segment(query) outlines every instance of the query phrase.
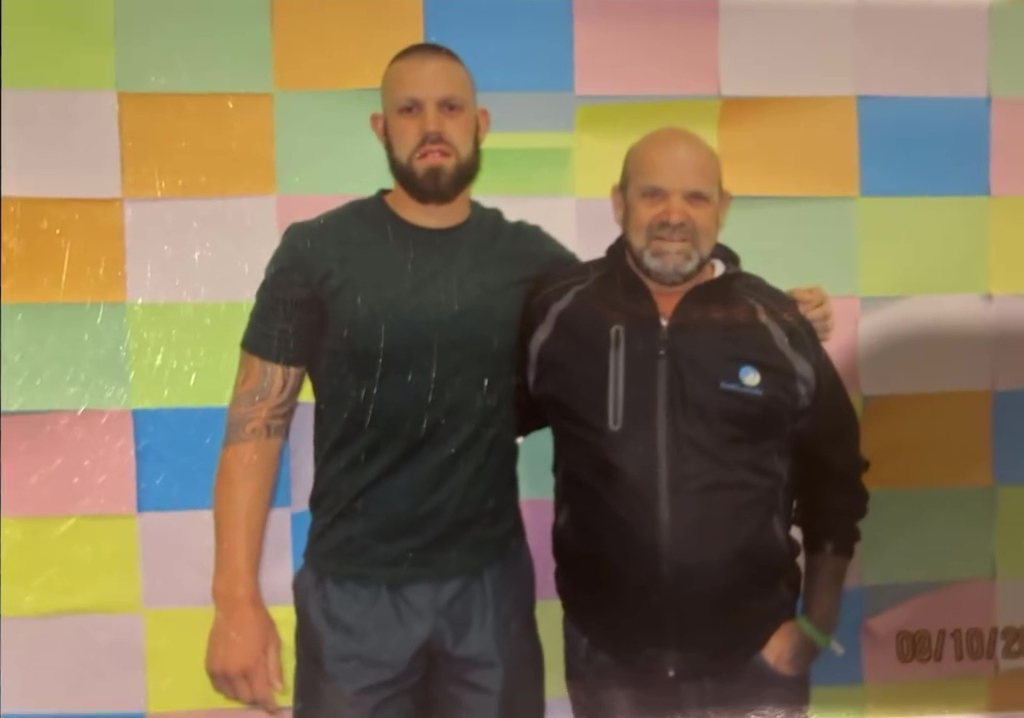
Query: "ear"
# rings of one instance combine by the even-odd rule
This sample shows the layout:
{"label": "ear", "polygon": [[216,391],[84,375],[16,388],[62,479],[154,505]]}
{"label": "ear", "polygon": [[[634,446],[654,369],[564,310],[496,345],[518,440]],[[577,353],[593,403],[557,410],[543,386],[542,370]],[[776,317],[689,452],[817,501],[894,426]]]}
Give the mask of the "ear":
{"label": "ear", "polygon": [[491,116],[489,110],[482,107],[477,109],[478,139],[482,145],[490,129],[491,121]]}
{"label": "ear", "polygon": [[382,112],[376,112],[371,114],[370,121],[371,127],[374,133],[382,144],[385,142],[385,118]]}
{"label": "ear", "polygon": [[620,185],[616,184],[611,188],[611,198],[614,216],[616,222],[621,229],[623,225],[624,210],[625,208],[625,200],[624,193]]}

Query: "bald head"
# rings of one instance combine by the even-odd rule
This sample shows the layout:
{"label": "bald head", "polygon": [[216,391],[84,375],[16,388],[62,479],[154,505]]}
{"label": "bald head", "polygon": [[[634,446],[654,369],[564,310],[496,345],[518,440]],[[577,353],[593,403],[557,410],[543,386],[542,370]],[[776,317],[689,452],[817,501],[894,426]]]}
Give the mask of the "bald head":
{"label": "bald head", "polygon": [[721,166],[716,152],[696,134],[683,128],[667,127],[646,134],[630,147],[624,159],[619,184],[613,188],[612,197],[617,222],[621,226],[636,267],[652,281],[662,286],[681,286],[692,280],[705,266],[715,245],[729,202],[729,195],[723,190]]}

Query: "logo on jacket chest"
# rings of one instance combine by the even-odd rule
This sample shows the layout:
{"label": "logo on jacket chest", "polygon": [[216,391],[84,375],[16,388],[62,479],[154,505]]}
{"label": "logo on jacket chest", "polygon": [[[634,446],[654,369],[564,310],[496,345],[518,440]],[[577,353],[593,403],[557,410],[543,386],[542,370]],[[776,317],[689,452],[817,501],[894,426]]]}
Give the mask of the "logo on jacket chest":
{"label": "logo on jacket chest", "polygon": [[720,388],[724,390],[734,392],[757,396],[763,396],[762,379],[761,373],[757,367],[749,364],[744,364],[739,369],[735,379],[723,380],[720,383]]}

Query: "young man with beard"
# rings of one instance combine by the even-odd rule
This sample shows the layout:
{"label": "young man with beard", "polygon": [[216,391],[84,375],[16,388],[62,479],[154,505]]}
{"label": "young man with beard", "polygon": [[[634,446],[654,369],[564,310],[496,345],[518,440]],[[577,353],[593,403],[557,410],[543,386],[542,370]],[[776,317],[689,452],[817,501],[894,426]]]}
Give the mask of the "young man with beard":
{"label": "young man with beard", "polygon": [[[667,127],[643,138],[629,151],[613,201],[622,232],[603,258],[558,271],[538,282],[523,312],[522,411],[530,429],[549,424],[554,436],[556,463],[554,550],[558,591],[563,604],[567,682],[575,718],[768,715],[790,718],[807,710],[810,665],[835,628],[846,571],[868,503],[857,416],[833,364],[791,299],[759,278],[719,260],[713,251],[729,204],[715,152],[690,132]],[[802,587],[797,546],[790,538],[795,506],[807,554],[802,613],[796,614]]]}
{"label": "young man with beard", "polygon": [[[242,353],[215,486],[216,553],[213,592],[216,611],[208,645],[207,670],[215,687],[228,697],[273,710],[272,688],[282,686],[279,637],[259,593],[257,578],[265,523],[278,463],[303,379],[308,373],[316,396],[314,432],[315,474],[310,506],[312,521],[304,562],[294,581],[297,622],[294,716],[540,718],[544,712],[543,660],[534,614],[534,575],[519,511],[516,470],[515,366],[518,319],[526,284],[545,270],[576,263],[576,258],[539,227],[511,221],[469,197],[490,117],[476,102],[472,78],[455,54],[438,45],[422,44],[404,50],[388,66],[381,87],[382,111],[372,116],[372,127],[385,148],[395,186],[288,228],[266,271],[242,340]],[[806,296],[806,312],[817,314],[826,331],[832,317],[820,291]]]}

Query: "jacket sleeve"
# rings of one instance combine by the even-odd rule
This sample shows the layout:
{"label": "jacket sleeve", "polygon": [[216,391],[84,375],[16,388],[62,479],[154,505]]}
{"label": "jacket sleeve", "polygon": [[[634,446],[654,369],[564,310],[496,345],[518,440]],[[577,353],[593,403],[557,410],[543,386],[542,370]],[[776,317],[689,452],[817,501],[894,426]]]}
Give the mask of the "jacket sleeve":
{"label": "jacket sleeve", "polygon": [[537,328],[537,293],[540,286],[540,280],[536,280],[529,286],[521,309],[517,345],[517,361],[515,383],[515,398],[517,429],[517,436],[524,437],[531,433],[547,427],[548,423],[541,406],[532,394],[529,384],[530,342]]}
{"label": "jacket sleeve", "polygon": [[797,524],[801,526],[805,550],[809,555],[821,552],[827,552],[851,557],[861,537],[859,523],[866,516],[869,500],[869,493],[863,480],[870,463],[862,456],[859,420],[849,396],[831,359],[818,341],[809,343],[809,355],[815,376],[814,391],[798,432],[794,446],[793,467]]}

